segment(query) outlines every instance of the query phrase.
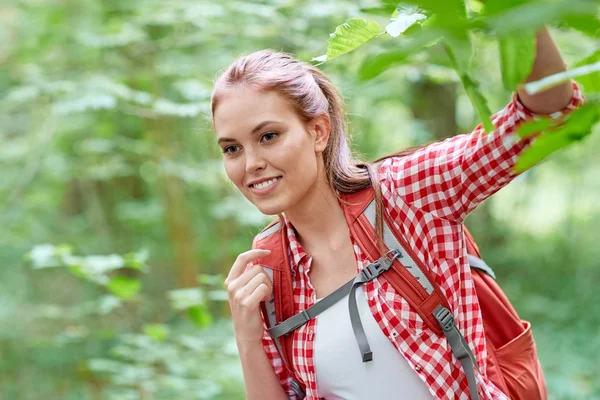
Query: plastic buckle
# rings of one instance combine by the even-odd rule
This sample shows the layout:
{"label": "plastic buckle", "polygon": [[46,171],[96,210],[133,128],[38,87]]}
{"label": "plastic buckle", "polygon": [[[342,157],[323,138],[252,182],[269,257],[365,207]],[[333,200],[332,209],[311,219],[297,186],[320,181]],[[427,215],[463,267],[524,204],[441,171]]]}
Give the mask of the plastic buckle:
{"label": "plastic buckle", "polygon": [[365,267],[362,269],[361,273],[365,281],[369,281],[373,279],[380,274],[380,268],[382,265],[381,260],[378,260],[374,262],[369,264]]}
{"label": "plastic buckle", "polygon": [[440,325],[442,329],[446,332],[451,331],[455,326],[454,319],[450,311],[446,308],[441,306],[434,312],[434,316]]}
{"label": "plastic buckle", "polygon": [[365,281],[369,281],[380,275],[384,272],[388,270],[391,266],[394,260],[403,256],[400,251],[395,249],[390,251],[384,256],[366,266],[361,272]]}

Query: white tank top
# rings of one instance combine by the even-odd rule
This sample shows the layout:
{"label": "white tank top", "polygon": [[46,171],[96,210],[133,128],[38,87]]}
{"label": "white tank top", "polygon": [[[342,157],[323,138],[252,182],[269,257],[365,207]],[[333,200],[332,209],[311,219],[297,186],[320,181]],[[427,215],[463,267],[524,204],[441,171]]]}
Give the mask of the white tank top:
{"label": "white tank top", "polygon": [[425,384],[383,333],[371,313],[363,290],[360,286],[356,291],[358,309],[365,333],[373,354],[373,361],[366,363],[362,362],[361,355],[351,325],[348,308],[348,295],[318,316],[314,344],[314,358],[318,392],[320,397],[330,400],[411,399],[409,400],[434,399]]}

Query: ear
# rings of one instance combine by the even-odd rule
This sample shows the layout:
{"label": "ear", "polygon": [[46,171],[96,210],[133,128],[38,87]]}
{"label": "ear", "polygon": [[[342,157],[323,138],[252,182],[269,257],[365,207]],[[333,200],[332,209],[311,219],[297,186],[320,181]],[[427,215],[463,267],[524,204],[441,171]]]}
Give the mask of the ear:
{"label": "ear", "polygon": [[308,127],[309,131],[313,137],[314,141],[314,149],[316,153],[322,153],[325,149],[329,139],[331,131],[331,123],[330,118],[328,114],[323,114],[314,118],[309,122]]}

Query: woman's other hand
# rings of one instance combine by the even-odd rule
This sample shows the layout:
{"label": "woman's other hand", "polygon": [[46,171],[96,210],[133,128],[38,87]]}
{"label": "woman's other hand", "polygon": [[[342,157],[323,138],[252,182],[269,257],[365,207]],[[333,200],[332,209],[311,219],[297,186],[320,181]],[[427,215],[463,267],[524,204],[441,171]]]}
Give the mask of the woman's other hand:
{"label": "woman's other hand", "polygon": [[243,343],[249,344],[260,343],[264,333],[263,323],[260,314],[260,302],[269,300],[272,295],[273,289],[272,284],[268,276],[263,270],[262,265],[255,265],[246,270],[247,264],[259,258],[264,257],[270,254],[270,250],[254,249],[240,254],[235,261],[225,282],[228,294],[235,334],[238,344]]}

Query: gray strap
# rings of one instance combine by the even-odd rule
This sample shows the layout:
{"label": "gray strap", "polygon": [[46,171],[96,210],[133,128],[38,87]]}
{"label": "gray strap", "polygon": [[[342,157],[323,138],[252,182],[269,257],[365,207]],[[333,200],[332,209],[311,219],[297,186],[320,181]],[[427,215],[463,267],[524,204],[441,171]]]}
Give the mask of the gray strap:
{"label": "gray strap", "polygon": [[476,381],[474,373],[474,368],[479,369],[475,358],[465,339],[456,326],[453,316],[448,309],[440,305],[436,309],[433,314],[440,325],[455,358],[460,361],[467,378],[471,400],[479,400]]}
{"label": "gray strap", "polygon": [[390,268],[394,260],[402,256],[399,250],[391,250],[386,256],[366,266],[354,280],[349,295],[349,312],[351,323],[354,333],[362,358],[362,362],[367,362],[372,361],[373,357],[360,317],[356,300],[356,289],[364,283],[374,279]]}
{"label": "gray strap", "polygon": [[471,268],[475,268],[483,271],[493,278],[495,281],[496,277],[491,267],[490,267],[486,264],[484,260],[475,256],[468,254],[468,261]]}
{"label": "gray strap", "polygon": [[268,329],[271,336],[276,339],[293,331],[321,313],[346,296],[349,292],[354,282],[354,278],[345,284],[326,297],[307,309]]}

